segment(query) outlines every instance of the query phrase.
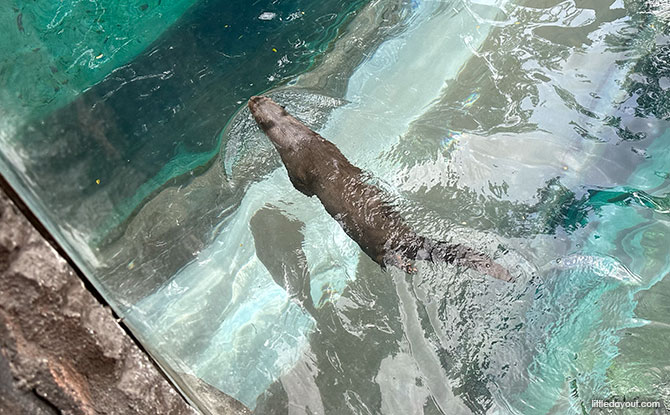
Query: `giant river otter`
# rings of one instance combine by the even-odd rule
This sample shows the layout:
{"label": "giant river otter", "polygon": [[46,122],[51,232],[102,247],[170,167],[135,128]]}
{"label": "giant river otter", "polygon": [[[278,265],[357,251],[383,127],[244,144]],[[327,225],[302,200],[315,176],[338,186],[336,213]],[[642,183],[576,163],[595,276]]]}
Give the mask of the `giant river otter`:
{"label": "giant river otter", "polygon": [[400,215],[388,202],[389,198],[377,187],[371,184],[362,170],[350,163],[334,144],[322,137],[285,111],[283,107],[265,96],[254,96],[248,101],[249,109],[260,127],[272,142],[280,155],[290,180],[296,189],[308,196],[316,196],[328,212],[368,256],[383,267],[390,265],[396,266],[408,272],[414,272],[412,260],[441,261],[469,267],[502,280],[509,281],[513,278],[506,269],[485,255],[461,244],[435,241],[417,234],[408,226]]}

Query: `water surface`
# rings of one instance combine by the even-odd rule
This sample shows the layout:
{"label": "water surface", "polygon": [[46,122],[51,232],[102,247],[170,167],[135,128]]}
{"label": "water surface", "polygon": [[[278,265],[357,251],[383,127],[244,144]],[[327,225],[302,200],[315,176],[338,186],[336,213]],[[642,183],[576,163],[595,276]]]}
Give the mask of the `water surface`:
{"label": "water surface", "polygon": [[[534,414],[591,412],[591,399],[633,397],[670,403],[670,374],[665,353],[668,337],[668,192],[670,137],[668,130],[669,40],[664,10],[651,1],[423,1],[226,3],[207,1],[196,3],[140,55],[124,63],[69,104],[41,118],[13,125],[2,167],[30,192],[41,213],[131,325],[141,340],[196,402],[204,402],[194,386],[198,381],[232,396],[260,414],[399,414]],[[489,253],[518,276],[512,285],[448,265],[421,263],[413,277],[396,270],[383,271],[361,252],[317,201],[294,190],[273,148],[244,109],[248,96],[265,92],[336,145],[355,164],[370,172],[416,231],[435,239],[460,241]]]}

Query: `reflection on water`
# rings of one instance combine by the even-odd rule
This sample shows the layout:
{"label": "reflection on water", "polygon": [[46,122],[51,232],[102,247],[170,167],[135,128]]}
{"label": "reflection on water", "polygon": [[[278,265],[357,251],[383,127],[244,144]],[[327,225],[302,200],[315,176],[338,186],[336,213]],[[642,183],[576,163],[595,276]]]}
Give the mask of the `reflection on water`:
{"label": "reflection on water", "polygon": [[[655,2],[398,1],[322,3],[319,7],[291,1],[238,6],[201,1],[141,56],[116,70],[68,106],[18,130],[27,153],[25,181],[44,205],[77,229],[100,265],[95,274],[147,346],[191,392],[197,379],[236,398],[260,414],[313,413],[508,414],[590,413],[592,399],[623,397],[670,401],[670,374],[665,357],[668,329],[669,212],[670,138],[668,119],[670,29],[662,17],[668,12]],[[249,96],[275,86],[280,79],[287,82],[267,93],[339,147],[352,162],[372,173],[417,232],[437,239],[462,241],[490,254],[520,276],[513,285],[451,266],[420,263],[413,277],[396,270],[383,271],[365,256],[318,203],[294,190],[274,150],[242,106]],[[256,22],[256,26],[227,23],[233,15]],[[295,47],[289,55],[274,51],[281,44]],[[345,4],[351,12],[335,14]]]}

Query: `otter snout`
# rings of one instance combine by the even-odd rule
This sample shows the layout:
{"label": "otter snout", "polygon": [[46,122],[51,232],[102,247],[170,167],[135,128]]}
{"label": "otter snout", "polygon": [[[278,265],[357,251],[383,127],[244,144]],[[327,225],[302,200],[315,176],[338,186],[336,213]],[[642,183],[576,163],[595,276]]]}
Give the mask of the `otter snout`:
{"label": "otter snout", "polygon": [[285,114],[285,109],[266,96],[254,96],[249,99],[248,106],[255,119],[259,122],[267,120],[276,119]]}
{"label": "otter snout", "polygon": [[253,117],[263,131],[267,134],[285,112],[285,110],[271,99],[264,96],[254,96],[249,99],[248,106]]}
{"label": "otter snout", "polygon": [[283,107],[267,97],[263,96],[254,96],[249,99],[248,105],[252,115],[259,126],[281,153],[282,150],[293,149],[299,143],[312,139],[314,134],[309,128],[287,113]]}
{"label": "otter snout", "polygon": [[272,101],[268,98],[263,96],[253,96],[249,99],[248,104],[249,108],[252,112],[252,114],[256,111],[258,111],[259,107],[263,105],[263,103],[265,103],[269,101],[271,102]]}

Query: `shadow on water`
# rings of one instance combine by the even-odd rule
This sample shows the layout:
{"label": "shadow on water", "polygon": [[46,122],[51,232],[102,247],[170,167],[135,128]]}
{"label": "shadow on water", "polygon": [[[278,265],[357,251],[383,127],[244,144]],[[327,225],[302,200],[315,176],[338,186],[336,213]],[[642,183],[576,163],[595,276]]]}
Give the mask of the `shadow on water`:
{"label": "shadow on water", "polygon": [[311,296],[309,270],[307,266],[307,259],[302,248],[304,237],[301,231],[304,224],[298,220],[290,218],[283,214],[277,209],[268,207],[257,211],[251,219],[249,224],[253,237],[257,256],[269,272],[276,283],[288,292],[289,297],[305,309],[312,317],[316,319],[316,310]]}

